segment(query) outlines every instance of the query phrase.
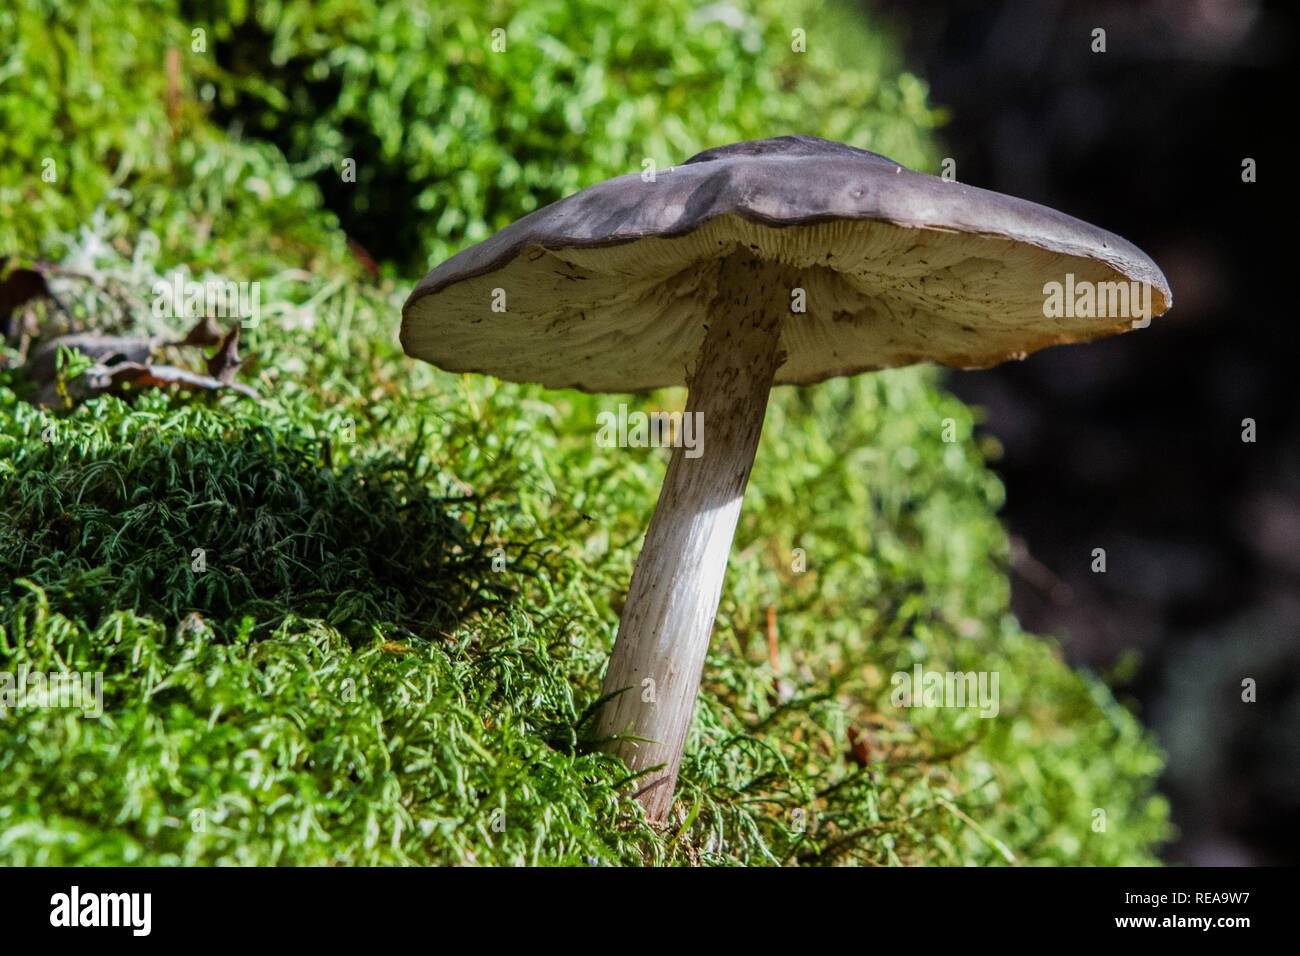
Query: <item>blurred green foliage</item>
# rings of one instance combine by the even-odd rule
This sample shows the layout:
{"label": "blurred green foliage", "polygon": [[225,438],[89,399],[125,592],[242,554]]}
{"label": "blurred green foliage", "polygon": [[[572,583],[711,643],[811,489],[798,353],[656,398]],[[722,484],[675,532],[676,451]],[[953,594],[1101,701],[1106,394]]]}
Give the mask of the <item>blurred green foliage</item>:
{"label": "blurred green foliage", "polygon": [[[1144,864],[1169,832],[1165,803],[1153,790],[1161,755],[1102,682],[1066,667],[1051,642],[1023,633],[1007,609],[1007,540],[995,516],[1002,492],[971,438],[972,414],[918,368],[775,393],[739,530],[680,786],[678,823],[656,833],[619,790],[624,768],[583,745],[622,598],[667,462],[661,451],[598,448],[596,414],[625,400],[450,375],[403,358],[395,342],[399,307],[426,257],[436,260],[536,206],[593,181],[739,139],[803,131],[875,149],[925,169],[933,156],[924,86],[899,71],[888,40],[851,13],[802,1],[696,5],[683,2],[198,4],[16,1],[0,13],[0,251],[75,265],[94,281],[55,285],[80,327],[180,334],[144,301],[168,269],[262,282],[263,320],[245,336],[245,378],[266,400],[153,393],[96,399],[72,411],[35,410],[20,370],[0,368],[0,669],[104,671],[104,717],[26,707],[0,717],[0,863],[605,863]],[[998,672],[1000,713],[892,706],[892,673],[924,668]],[[339,221],[387,261],[387,280],[369,279],[349,253]],[[680,389],[630,399],[634,409],[681,408]],[[851,728],[869,748],[865,767],[846,753]],[[95,282],[133,290],[134,306],[96,292]],[[357,158],[358,182],[342,184],[338,164]],[[768,608],[778,633],[776,667],[768,656]],[[807,54],[790,50],[793,29],[807,29]],[[69,320],[38,306],[46,331]],[[496,27],[506,30],[506,53],[490,49]],[[193,571],[193,548],[205,548],[207,571]],[[41,180],[47,156],[60,177]],[[950,418],[960,441],[941,440]]]}
{"label": "blurred green foliage", "polygon": [[[22,253],[61,258],[97,209],[113,232],[132,236],[146,229],[160,239],[165,264],[214,265],[253,276],[287,260],[308,268],[338,257],[344,240],[333,231],[334,217],[321,209],[318,191],[300,182],[274,145],[229,135],[210,123],[202,100],[209,57],[189,53],[190,33],[168,3],[152,0],[127,5],[104,0],[71,3],[23,0],[0,8],[0,255]],[[174,117],[168,111],[167,49],[182,51]]]}
{"label": "blurred green foliage", "polygon": [[[527,213],[612,174],[639,171],[646,156],[663,168],[710,146],[782,132],[813,132],[920,164],[930,157],[925,131],[935,122],[920,81],[902,72],[886,40],[840,7],[809,0],[763,0],[709,5],[655,0],[561,0],[406,2],[289,0],[184,0],[182,9],[195,25],[213,24],[216,59],[228,78],[218,99],[219,115],[279,144],[301,176],[312,176],[350,233],[375,254],[412,266],[431,265]],[[356,183],[342,181],[343,162],[356,159]],[[805,33],[805,52],[794,52],[797,30]]]}

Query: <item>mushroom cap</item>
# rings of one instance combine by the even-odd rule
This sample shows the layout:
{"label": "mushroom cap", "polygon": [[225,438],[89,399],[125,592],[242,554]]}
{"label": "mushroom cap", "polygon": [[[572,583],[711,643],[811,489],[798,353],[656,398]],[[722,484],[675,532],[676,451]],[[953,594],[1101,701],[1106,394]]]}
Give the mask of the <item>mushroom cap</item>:
{"label": "mushroom cap", "polygon": [[[745,249],[798,279],[806,311],[793,290],[780,337],[786,357],[775,384],[811,384],[836,376],[929,361],[960,369],[986,367],[1056,344],[1085,341],[1128,330],[1143,316],[1129,294],[1149,293],[1149,315],[1160,315],[1173,303],[1168,283],[1156,264],[1131,242],[1042,205],[906,169],[884,156],[810,136],[787,136],[709,149],[647,181],[638,172],[601,182],[532,213],[430,270],[404,303],[401,340],[406,353],[450,371],[486,373],[509,380],[596,392],[631,392],[684,383],[700,349],[722,259]],[[1054,308],[1049,302],[1052,282],[1062,287]],[[1091,306],[1082,300],[1091,283]]]}

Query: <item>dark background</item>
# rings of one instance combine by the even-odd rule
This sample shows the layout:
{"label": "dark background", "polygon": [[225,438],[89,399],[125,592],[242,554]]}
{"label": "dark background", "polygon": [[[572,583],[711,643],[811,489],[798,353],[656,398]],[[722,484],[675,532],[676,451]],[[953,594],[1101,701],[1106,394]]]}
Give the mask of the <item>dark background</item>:
{"label": "dark background", "polygon": [[[942,135],[961,181],[1038,201],[1121,234],[1160,263],[1173,289],[1174,309],[1149,328],[1083,347],[1055,348],[993,370],[951,374],[950,388],[987,412],[983,428],[1004,446],[996,467],[1008,489],[1005,519],[1014,538],[1013,607],[1028,629],[1060,636],[1069,659],[1115,679],[1170,755],[1163,786],[1181,836],[1165,853],[1170,862],[1200,865],[1293,864],[1300,861],[1300,639],[1300,342],[1293,294],[1294,200],[1290,201],[1296,103],[1289,68],[1295,54],[1295,4],[1230,0],[1114,2],[884,0],[873,7],[904,35],[910,68],[930,82],[933,102],[952,111]],[[1241,702],[1241,680],[1257,680],[1257,703]],[[1107,573],[1092,573],[1092,550],[1106,549]],[[1106,29],[1107,53],[1090,51],[1095,27]],[[1246,156],[1257,161],[1257,183],[1241,181]],[[1256,443],[1242,442],[1244,418],[1256,420]]]}

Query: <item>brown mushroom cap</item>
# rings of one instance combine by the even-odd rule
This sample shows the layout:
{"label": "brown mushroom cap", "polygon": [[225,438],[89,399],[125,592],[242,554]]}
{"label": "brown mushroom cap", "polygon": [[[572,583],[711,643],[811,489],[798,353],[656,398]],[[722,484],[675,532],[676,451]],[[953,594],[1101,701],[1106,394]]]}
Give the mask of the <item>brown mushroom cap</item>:
{"label": "brown mushroom cap", "polygon": [[[1089,340],[1132,328],[1133,313],[1083,317],[1047,317],[1045,283],[1097,284],[1136,283],[1149,287],[1151,316],[1165,312],[1173,302],[1165,276],[1143,251],[1112,233],[1035,203],[905,169],[884,156],[812,137],[789,136],[710,149],[646,182],[637,172],[597,184],[528,215],[428,272],[404,305],[401,338],[406,353],[446,369],[595,392],[628,392],[684,383],[701,344],[721,258],[742,248],[795,270],[806,298],[806,312],[791,312],[784,321],[780,346],[788,355],[775,384],[810,384],[836,376],[927,361],[959,368],[986,367],[1051,345]],[[506,312],[492,310],[497,289],[504,291]]]}

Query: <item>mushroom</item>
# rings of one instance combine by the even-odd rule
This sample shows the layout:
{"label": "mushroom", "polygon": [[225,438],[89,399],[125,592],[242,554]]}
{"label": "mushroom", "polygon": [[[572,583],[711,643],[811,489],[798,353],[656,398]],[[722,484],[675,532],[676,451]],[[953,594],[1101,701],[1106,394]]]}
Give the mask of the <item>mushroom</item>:
{"label": "mushroom", "polygon": [[807,136],[788,136],[712,148],[665,172],[621,176],[584,189],[527,216],[437,266],[418,284],[404,305],[401,340],[406,353],[446,369],[592,392],[632,392],[688,384],[687,414],[702,414],[702,455],[675,446],[629,587],[604,684],[597,734],[639,777],[638,799],[651,819],[663,820],[669,810],[718,605],[729,553],[772,385],[810,385],[830,378],[926,361],[956,368],[985,368],[1054,344],[1086,341],[1142,326],[1171,306],[1171,292],[1161,270],[1142,251],[1114,234],[1031,202],[912,171],[881,155]]}

